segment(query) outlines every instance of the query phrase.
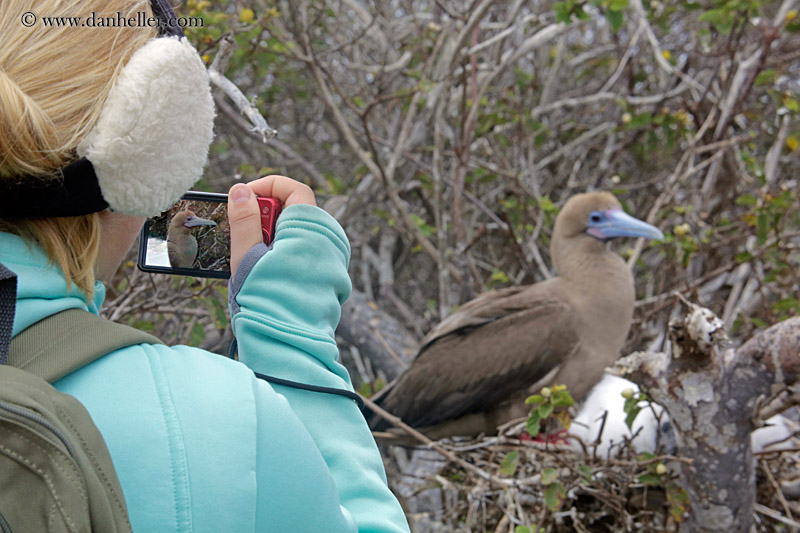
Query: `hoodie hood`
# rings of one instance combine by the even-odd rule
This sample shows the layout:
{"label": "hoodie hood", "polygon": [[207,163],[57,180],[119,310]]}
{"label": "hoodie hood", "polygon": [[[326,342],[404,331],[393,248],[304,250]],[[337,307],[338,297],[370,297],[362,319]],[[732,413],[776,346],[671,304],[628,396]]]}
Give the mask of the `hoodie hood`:
{"label": "hoodie hood", "polygon": [[93,299],[88,302],[85,294],[72,282],[68,288],[66,279],[60,267],[50,263],[44,249],[39,245],[12,234],[0,232],[0,262],[17,275],[17,302],[12,336],[15,336],[24,329],[44,318],[64,310],[76,308],[98,314],[105,297],[105,287],[100,281],[95,283]]}

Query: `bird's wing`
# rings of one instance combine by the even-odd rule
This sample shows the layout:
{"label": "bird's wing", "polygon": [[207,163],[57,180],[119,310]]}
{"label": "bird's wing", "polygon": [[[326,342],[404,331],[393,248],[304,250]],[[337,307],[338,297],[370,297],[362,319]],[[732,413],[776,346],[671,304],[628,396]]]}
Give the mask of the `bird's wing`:
{"label": "bird's wing", "polygon": [[470,328],[476,327],[499,318],[524,309],[525,302],[519,302],[519,294],[527,290],[530,286],[512,287],[485,293],[464,304],[437,325],[426,335],[421,344],[420,353],[424,351],[428,346],[442,337],[455,332],[463,333]]}
{"label": "bird's wing", "polygon": [[468,414],[487,410],[503,400],[520,393],[545,376],[563,361],[580,350],[579,321],[571,306],[541,284],[523,289],[504,291],[478,305],[474,301],[458,310],[463,315],[438,328],[438,335],[427,340],[420,353],[392,390],[381,401],[382,406],[414,427],[430,426]]}

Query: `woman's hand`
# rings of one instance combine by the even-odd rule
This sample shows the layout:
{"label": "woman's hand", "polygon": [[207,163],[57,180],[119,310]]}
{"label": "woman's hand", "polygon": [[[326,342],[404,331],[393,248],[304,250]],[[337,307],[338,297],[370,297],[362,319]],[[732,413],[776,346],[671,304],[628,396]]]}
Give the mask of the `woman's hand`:
{"label": "woman's hand", "polygon": [[245,184],[236,184],[229,190],[228,205],[228,216],[230,225],[231,241],[231,276],[233,277],[244,255],[254,246],[263,242],[260,212],[256,197],[271,197],[280,200],[284,207],[296,204],[316,205],[315,195],[310,187],[285,176],[270,175]]}

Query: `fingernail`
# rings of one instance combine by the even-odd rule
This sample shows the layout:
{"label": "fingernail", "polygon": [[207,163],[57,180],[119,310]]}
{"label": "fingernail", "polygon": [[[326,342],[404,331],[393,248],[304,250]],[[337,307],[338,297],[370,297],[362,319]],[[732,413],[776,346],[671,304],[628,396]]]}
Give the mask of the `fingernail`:
{"label": "fingernail", "polygon": [[247,201],[251,198],[252,192],[250,188],[247,185],[236,188],[233,193],[233,203],[235,204],[242,203]]}

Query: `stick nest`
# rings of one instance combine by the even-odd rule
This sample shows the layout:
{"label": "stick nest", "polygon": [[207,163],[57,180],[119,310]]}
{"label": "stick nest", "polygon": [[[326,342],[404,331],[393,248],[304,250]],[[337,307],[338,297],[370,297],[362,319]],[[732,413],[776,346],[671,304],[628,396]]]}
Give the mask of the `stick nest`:
{"label": "stick nest", "polygon": [[[613,457],[595,457],[592,445],[579,444],[585,454],[565,445],[523,441],[513,436],[503,435],[469,440],[444,440],[435,442],[461,460],[455,463],[429,447],[386,446],[383,450],[391,487],[405,508],[414,533],[431,532],[610,532],[631,531],[676,532],[691,509],[675,467],[680,457],[635,454],[629,443],[621,443]],[[758,495],[756,509],[757,532],[796,531],[800,524],[793,516],[800,516],[800,447],[756,454]]]}

